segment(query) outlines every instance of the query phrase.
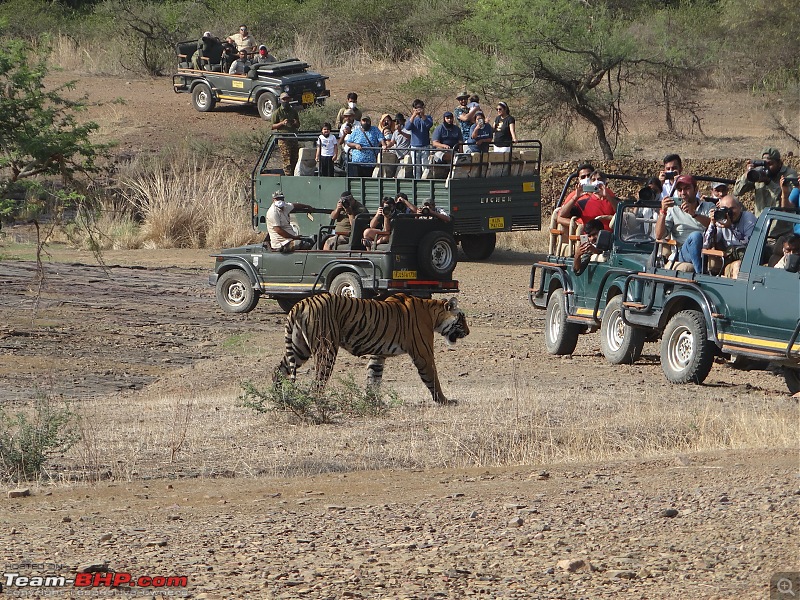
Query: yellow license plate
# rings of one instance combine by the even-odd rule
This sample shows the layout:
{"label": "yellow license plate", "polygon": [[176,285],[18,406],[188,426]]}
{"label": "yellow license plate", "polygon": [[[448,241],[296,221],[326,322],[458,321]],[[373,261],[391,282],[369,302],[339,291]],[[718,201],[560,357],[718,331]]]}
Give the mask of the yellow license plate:
{"label": "yellow license plate", "polygon": [[302,95],[302,103],[305,104],[310,104],[314,102],[315,100],[315,96],[313,92],[304,92]]}
{"label": "yellow license plate", "polygon": [[488,221],[488,225],[489,229],[504,229],[504,217],[490,217]]}
{"label": "yellow license plate", "polygon": [[413,279],[417,279],[417,271],[409,270],[393,270],[392,275],[393,279],[406,279],[404,280]]}

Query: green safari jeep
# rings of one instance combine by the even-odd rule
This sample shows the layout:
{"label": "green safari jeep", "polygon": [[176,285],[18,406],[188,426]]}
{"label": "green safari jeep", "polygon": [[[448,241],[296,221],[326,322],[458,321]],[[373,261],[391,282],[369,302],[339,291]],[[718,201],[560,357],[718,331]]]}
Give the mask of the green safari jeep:
{"label": "green safari jeep", "polygon": [[[323,250],[325,240],[333,234],[334,224],[323,225],[313,237],[314,247],[310,250],[284,253],[270,249],[268,238],[264,243],[228,249],[216,254],[214,271],[209,275],[209,284],[216,287],[216,298],[223,311],[231,313],[245,313],[254,309],[261,297],[274,298],[286,313],[300,300],[320,292],[326,292],[359,298],[381,298],[400,292],[429,299],[433,293],[452,293],[458,291],[458,282],[452,279],[457,260],[452,224],[422,215],[398,215],[393,218],[390,237],[387,243],[378,245],[375,250],[366,250],[361,241],[372,215],[364,212],[354,219],[350,245],[340,245],[334,250]],[[329,214],[327,210],[314,211]]]}

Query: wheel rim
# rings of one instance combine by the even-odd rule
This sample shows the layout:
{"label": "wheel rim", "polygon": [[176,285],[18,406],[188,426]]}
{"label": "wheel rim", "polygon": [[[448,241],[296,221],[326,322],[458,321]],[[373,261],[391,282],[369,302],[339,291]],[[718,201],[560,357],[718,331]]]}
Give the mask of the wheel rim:
{"label": "wheel rim", "polygon": [[432,250],[432,263],[435,268],[441,271],[446,271],[452,263],[453,257],[453,252],[451,246],[443,240],[435,244]]}
{"label": "wheel rim", "polygon": [[625,331],[626,327],[621,317],[621,313],[618,311],[614,311],[608,322],[608,326],[606,332],[606,341],[610,349],[615,352],[620,350],[625,340]]}
{"label": "wheel rim", "polygon": [[202,108],[206,107],[208,103],[208,92],[203,88],[201,88],[196,97],[197,99],[197,105]]}
{"label": "wheel rim", "polygon": [[688,367],[693,358],[694,352],[695,341],[691,331],[686,327],[677,327],[668,340],[667,353],[667,357],[670,368],[674,371],[683,371]]}
{"label": "wheel rim", "polygon": [[561,330],[562,309],[560,303],[554,303],[549,325],[549,331],[551,340],[558,340]]}
{"label": "wheel rim", "polygon": [[262,103],[262,117],[267,118],[271,117],[274,110],[273,104],[271,100],[267,100]]}
{"label": "wheel rim", "polygon": [[228,287],[226,293],[226,300],[230,305],[237,306],[243,304],[246,299],[247,290],[242,282],[233,282]]}
{"label": "wheel rim", "polygon": [[357,296],[354,284],[347,282],[349,283],[344,283],[339,286],[336,292],[337,295],[354,298]]}

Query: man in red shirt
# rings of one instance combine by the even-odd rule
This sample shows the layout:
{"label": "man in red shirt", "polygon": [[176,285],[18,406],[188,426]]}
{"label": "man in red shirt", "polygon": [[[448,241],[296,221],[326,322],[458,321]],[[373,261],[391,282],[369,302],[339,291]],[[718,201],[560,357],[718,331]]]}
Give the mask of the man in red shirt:
{"label": "man in red shirt", "polygon": [[[595,169],[589,176],[589,184],[582,184],[580,190],[583,195],[578,195],[578,189],[572,199],[568,196],[561,208],[558,218],[559,223],[569,225],[571,217],[577,217],[578,222],[585,224],[594,219],[599,219],[606,230],[610,230],[609,224],[616,211],[617,198],[607,185],[607,179],[601,171]],[[597,189],[593,192],[583,192],[583,185],[593,185]]]}

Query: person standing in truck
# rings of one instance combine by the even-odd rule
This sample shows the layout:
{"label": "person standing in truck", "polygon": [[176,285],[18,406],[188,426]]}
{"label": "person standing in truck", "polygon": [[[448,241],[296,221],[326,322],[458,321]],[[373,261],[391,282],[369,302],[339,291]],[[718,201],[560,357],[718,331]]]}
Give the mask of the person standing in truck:
{"label": "person standing in truck", "polygon": [[[280,106],[273,112],[271,129],[276,132],[283,133],[294,133],[298,131],[300,127],[300,122],[297,110],[291,106],[291,98],[288,93],[284,92],[280,95]],[[277,141],[282,156],[284,175],[293,175],[298,158],[299,152],[299,146],[296,139],[286,138],[282,138]]]}

